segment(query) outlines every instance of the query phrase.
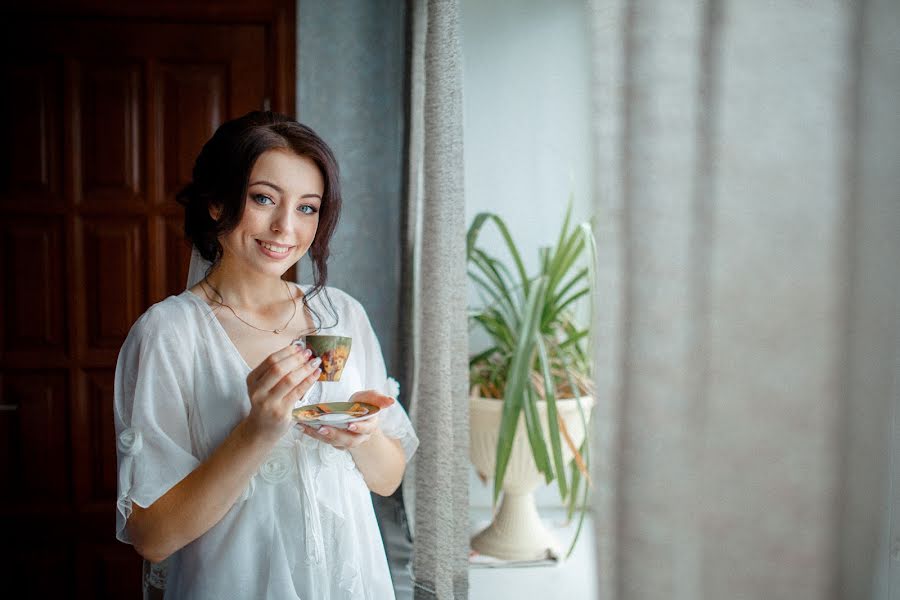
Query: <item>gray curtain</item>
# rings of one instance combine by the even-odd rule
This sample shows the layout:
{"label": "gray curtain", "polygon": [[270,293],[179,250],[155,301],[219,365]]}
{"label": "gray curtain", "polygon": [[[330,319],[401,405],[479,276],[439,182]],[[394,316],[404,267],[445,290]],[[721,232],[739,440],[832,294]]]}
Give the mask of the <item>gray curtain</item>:
{"label": "gray curtain", "polygon": [[891,405],[898,402],[900,318],[900,112],[896,111],[900,88],[900,5],[894,0],[759,3],[740,0],[591,0],[597,231],[600,266],[597,363],[599,404],[594,433],[594,493],[599,597],[607,600],[656,599],[886,599],[899,597],[900,549],[900,528],[888,509]]}
{"label": "gray curtain", "polygon": [[405,480],[403,492],[410,514],[414,542],[413,581],[416,598],[467,598],[468,588],[468,430],[466,289],[462,122],[461,61],[458,2],[414,0],[410,6],[410,77],[408,197],[403,286],[406,321],[404,357],[410,411],[421,444]]}

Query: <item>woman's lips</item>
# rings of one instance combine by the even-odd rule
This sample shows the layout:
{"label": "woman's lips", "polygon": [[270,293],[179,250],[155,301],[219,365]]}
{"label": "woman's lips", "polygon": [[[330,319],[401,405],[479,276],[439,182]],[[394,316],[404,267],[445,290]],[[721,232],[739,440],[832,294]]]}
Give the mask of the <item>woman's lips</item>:
{"label": "woman's lips", "polygon": [[256,240],[258,246],[263,253],[270,258],[281,259],[288,257],[293,246],[284,246],[260,240]]}

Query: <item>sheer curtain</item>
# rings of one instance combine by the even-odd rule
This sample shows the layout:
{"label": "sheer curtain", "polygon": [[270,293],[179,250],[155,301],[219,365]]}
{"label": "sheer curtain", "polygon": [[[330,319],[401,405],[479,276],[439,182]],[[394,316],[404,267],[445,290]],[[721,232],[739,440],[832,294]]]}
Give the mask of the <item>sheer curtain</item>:
{"label": "sheer curtain", "polygon": [[891,402],[898,394],[900,219],[900,68],[900,3],[890,0],[838,3],[793,2],[590,0],[593,46],[597,232],[601,272],[598,305],[598,406],[595,435],[594,501],[600,597],[608,599],[829,598],[896,598],[900,592],[899,563],[900,527],[885,508],[889,485]]}
{"label": "sheer curtain", "polygon": [[412,0],[410,7],[410,80],[408,190],[403,286],[404,308],[404,362],[407,366],[405,388],[411,391],[411,416],[421,443],[404,483],[404,496],[410,514],[414,545],[413,578],[416,599],[468,597],[468,435],[466,277],[463,169],[461,52],[459,34],[459,5],[457,0],[436,1]]}

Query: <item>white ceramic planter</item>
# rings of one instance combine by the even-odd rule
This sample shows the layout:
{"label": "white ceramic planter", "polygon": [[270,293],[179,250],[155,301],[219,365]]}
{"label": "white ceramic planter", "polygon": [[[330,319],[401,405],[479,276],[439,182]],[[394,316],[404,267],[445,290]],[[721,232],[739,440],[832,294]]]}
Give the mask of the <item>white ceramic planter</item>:
{"label": "white ceramic planter", "polygon": [[[521,416],[505,476],[501,504],[490,525],[471,539],[471,548],[479,553],[503,559],[524,560],[544,557],[549,550],[559,556],[559,544],[541,521],[534,502],[533,492],[545,479],[536,468],[524,427],[524,416]],[[495,471],[496,449],[502,412],[502,401],[474,396],[470,398],[470,458],[479,472],[491,477]],[[591,396],[576,399],[557,400],[557,408],[576,447],[584,441],[585,431],[578,409],[579,402],[587,418],[594,404]],[[540,401],[538,407],[545,438],[549,443],[546,402]],[[563,440],[563,458],[567,467],[573,456]]]}

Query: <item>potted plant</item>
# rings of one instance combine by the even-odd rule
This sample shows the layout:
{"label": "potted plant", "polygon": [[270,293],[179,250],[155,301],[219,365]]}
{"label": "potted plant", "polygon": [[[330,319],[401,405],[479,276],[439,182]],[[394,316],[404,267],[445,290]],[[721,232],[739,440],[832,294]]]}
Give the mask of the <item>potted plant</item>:
{"label": "potted plant", "polygon": [[[481,213],[472,222],[467,235],[468,273],[479,291],[483,304],[470,311],[470,327],[479,327],[487,333],[491,346],[470,358],[470,388],[471,458],[482,479],[493,474],[493,503],[495,508],[502,491],[503,499],[490,525],[472,538],[472,548],[480,553],[506,559],[533,559],[558,549],[556,541],[540,520],[531,494],[538,485],[556,480],[562,502],[568,507],[569,520],[579,510],[578,528],[566,556],[571,554],[582,528],[589,484],[588,421],[593,404],[591,372],[590,327],[578,324],[575,310],[582,302],[590,305],[595,271],[595,243],[589,221],[571,227],[571,202],[555,247],[539,249],[539,271],[528,276],[520,254],[503,220],[497,214]],[[513,264],[507,265],[478,246],[479,233],[487,222],[497,227]]]}

